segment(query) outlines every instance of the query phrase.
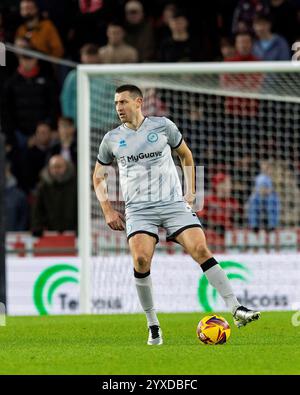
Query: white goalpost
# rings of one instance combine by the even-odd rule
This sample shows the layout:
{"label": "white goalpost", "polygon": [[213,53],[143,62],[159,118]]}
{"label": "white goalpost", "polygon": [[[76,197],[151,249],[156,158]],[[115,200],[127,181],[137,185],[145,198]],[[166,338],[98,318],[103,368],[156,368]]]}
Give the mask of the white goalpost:
{"label": "white goalpost", "polygon": [[[127,276],[130,261],[125,234],[113,232],[106,226],[92,186],[92,174],[100,141],[106,132],[114,128],[118,123],[114,108],[114,90],[119,85],[127,83],[139,86],[144,91],[145,115],[167,116],[177,124],[194,155],[196,165],[207,168],[204,188],[207,195],[214,191],[214,175],[227,172],[231,177],[231,194],[240,207],[227,229],[234,228],[247,229],[252,226],[250,220],[249,197],[252,192],[255,178],[263,161],[268,161],[275,192],[280,200],[280,210],[275,227],[289,228],[300,226],[299,191],[300,175],[300,64],[296,62],[225,62],[221,63],[140,64],[114,65],[81,65],[77,67],[78,139],[78,185],[79,227],[78,246],[81,263],[80,278],[80,313],[93,313],[92,299],[103,307],[95,311],[109,311],[110,304],[119,303],[117,299],[101,298],[101,292],[108,292],[109,285],[101,273],[101,264],[105,263],[107,268],[118,268]],[[114,204],[120,211],[124,208],[118,186],[118,175],[116,167],[112,170],[115,177],[109,192],[116,197]],[[172,254],[182,250],[177,246],[170,247],[163,239],[157,252],[166,255],[171,247]],[[208,229],[214,229],[208,218],[206,225]],[[121,282],[110,287],[123,287]],[[176,304],[176,294],[173,299]]]}

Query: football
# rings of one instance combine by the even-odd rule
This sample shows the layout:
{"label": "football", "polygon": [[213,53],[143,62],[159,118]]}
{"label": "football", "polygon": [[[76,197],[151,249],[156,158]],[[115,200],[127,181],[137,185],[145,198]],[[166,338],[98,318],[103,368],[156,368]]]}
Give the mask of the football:
{"label": "football", "polygon": [[222,317],[214,314],[212,315],[208,315],[201,319],[197,327],[197,335],[200,341],[204,344],[212,345],[219,344],[223,344],[227,342],[230,336],[231,330],[229,325],[227,321]]}

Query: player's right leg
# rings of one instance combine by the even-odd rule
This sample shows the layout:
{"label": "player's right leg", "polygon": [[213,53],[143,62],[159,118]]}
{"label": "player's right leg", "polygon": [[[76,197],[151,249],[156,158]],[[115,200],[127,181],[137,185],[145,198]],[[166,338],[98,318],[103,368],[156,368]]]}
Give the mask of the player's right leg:
{"label": "player's right leg", "polygon": [[137,233],[130,237],[129,238],[129,245],[134,264],[134,271],[135,283],[139,300],[146,315],[149,330],[148,345],[159,345],[163,343],[162,334],[154,306],[153,297],[152,283],[150,271],[152,258],[154,253],[155,247],[157,240],[155,236],[144,233]]}
{"label": "player's right leg", "polygon": [[205,236],[203,230],[195,226],[194,228],[186,229],[176,236],[176,241],[178,241],[192,257],[195,261],[199,263],[210,284],[219,292],[227,306],[232,312],[235,325],[239,327],[245,326],[247,324],[260,318],[260,312],[252,310],[240,305],[233,291],[229,280],[224,271],[212,255],[207,246]]}

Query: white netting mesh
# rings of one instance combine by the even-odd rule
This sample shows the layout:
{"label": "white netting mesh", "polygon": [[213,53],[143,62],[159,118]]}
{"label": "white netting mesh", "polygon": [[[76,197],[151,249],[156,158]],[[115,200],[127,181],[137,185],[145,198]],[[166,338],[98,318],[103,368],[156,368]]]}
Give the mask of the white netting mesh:
{"label": "white netting mesh", "polygon": [[[288,73],[259,73],[171,75],[148,74],[137,76],[124,75],[120,78],[105,76],[90,76],[90,94],[91,134],[90,151],[92,172],[96,160],[99,144],[105,133],[119,123],[114,110],[114,91],[117,86],[124,83],[132,83],[141,87],[144,93],[144,111],[146,115],[167,116],[177,124],[192,152],[197,166],[205,166],[205,193],[206,197],[204,209],[199,214],[203,219],[210,247],[214,250],[226,250],[235,239],[234,232],[244,233],[243,249],[247,248],[247,235],[250,229],[255,234],[262,229],[275,240],[280,230],[298,227],[300,222],[299,188],[300,184],[300,124],[299,73],[295,71]],[[111,231],[105,224],[95,195],[92,191],[92,249],[93,255],[121,254],[127,252],[126,234]],[[181,248],[174,244],[167,244],[162,230],[162,241],[158,247],[161,251],[174,252]],[[118,183],[110,183],[110,193],[114,189],[118,191]],[[123,211],[124,207],[122,202],[115,202],[115,207]],[[251,247],[256,246],[252,239]]]}

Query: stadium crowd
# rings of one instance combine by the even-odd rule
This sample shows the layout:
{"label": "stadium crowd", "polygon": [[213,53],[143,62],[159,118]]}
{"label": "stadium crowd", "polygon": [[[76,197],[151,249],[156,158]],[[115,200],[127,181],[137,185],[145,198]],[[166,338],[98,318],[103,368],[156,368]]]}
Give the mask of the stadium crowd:
{"label": "stadium crowd", "polygon": [[[2,0],[0,7],[0,41],[12,43],[17,47],[34,50],[53,57],[86,64],[107,63],[161,62],[290,60],[292,55],[291,45],[300,38],[300,0],[214,0],[193,2],[189,0],[154,0],[150,2],[135,0]],[[77,149],[76,136],[77,115],[76,108],[76,70],[26,55],[7,54],[7,67],[0,67],[1,119],[1,132],[6,136],[6,195],[7,231],[31,230],[35,236],[42,234],[43,230],[77,230],[77,209],[76,186]],[[252,158],[243,157],[241,161],[240,172],[246,172],[236,181],[237,174],[218,170],[209,181],[210,188],[203,211],[199,213],[205,223],[221,233],[235,225],[248,226],[255,230],[263,226],[271,230],[279,226],[280,209],[284,209],[276,192],[276,175],[270,163],[262,162],[254,175],[250,170]],[[262,209],[266,214],[264,224],[259,220]],[[250,185],[241,185],[244,179],[250,179]],[[285,178],[290,170],[286,169],[280,177]],[[299,225],[299,213],[297,213],[295,225]],[[224,104],[232,108],[232,103],[228,102]],[[248,211],[244,212],[245,203]]]}

